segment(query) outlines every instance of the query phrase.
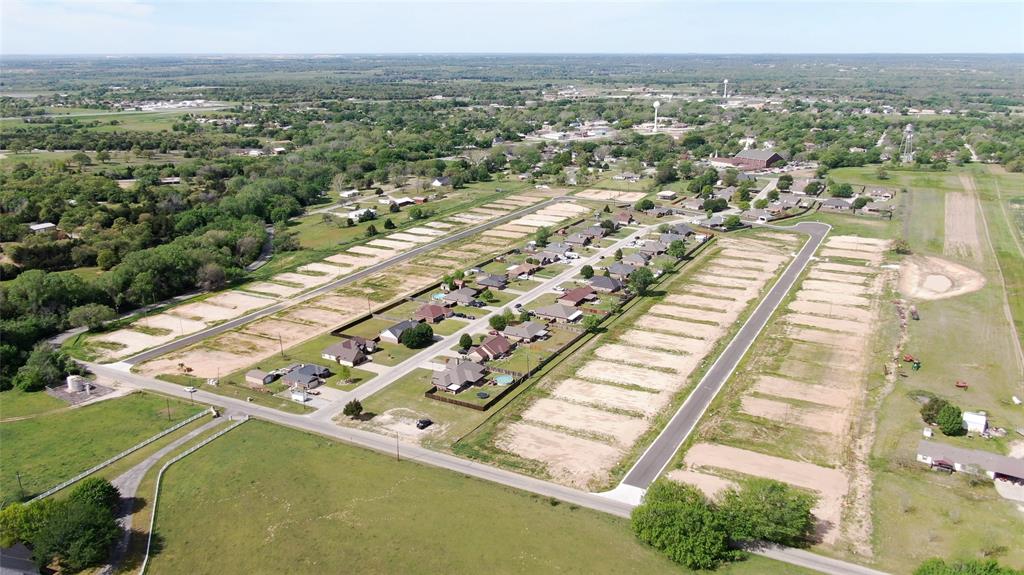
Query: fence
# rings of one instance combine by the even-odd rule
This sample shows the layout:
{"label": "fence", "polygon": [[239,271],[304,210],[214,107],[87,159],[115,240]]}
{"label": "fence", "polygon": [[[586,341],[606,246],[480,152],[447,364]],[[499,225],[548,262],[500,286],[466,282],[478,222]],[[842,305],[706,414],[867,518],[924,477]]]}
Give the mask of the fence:
{"label": "fence", "polygon": [[244,415],[240,420],[206,439],[173,458],[162,466],[157,476],[152,506],[151,518],[147,540],[145,555],[142,565],[139,571],[140,575],[144,574],[148,566],[152,544],[154,530],[157,513],[157,504],[164,472],[173,464],[227,433],[249,420],[249,415]]}
{"label": "fence", "polygon": [[204,416],[213,412],[213,407],[208,410],[204,410],[155,435],[107,460],[65,481],[35,497],[31,501],[39,500],[49,496],[71,485],[104,468],[140,449],[194,421]]}

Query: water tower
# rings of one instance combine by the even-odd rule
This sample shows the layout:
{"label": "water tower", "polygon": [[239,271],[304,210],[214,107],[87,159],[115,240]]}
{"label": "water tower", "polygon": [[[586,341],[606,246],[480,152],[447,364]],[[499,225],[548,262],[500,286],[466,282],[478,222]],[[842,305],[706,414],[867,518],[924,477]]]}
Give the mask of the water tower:
{"label": "water tower", "polygon": [[657,133],[658,125],[658,110],[661,104],[660,101],[656,101],[653,103],[654,111],[654,122],[653,133]]}
{"label": "water tower", "polygon": [[723,98],[728,98],[728,79],[724,79],[723,82]]}

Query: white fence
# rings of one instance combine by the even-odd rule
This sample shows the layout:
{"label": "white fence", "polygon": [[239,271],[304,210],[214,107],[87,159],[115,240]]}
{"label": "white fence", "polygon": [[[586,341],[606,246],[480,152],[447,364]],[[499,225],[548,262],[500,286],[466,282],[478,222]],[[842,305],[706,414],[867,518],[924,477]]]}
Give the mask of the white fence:
{"label": "white fence", "polygon": [[148,565],[153,537],[157,512],[157,505],[164,472],[173,464],[194,452],[244,423],[250,418],[247,414],[241,419],[178,455],[164,464],[157,475],[152,507],[151,518],[144,560],[138,574],[143,575],[146,571]]}
{"label": "white fence", "polygon": [[30,501],[36,501],[49,496],[75,483],[138,450],[198,419],[213,412],[213,408],[201,411],[196,414],[126,450],[70,479],[65,481],[35,497]]}

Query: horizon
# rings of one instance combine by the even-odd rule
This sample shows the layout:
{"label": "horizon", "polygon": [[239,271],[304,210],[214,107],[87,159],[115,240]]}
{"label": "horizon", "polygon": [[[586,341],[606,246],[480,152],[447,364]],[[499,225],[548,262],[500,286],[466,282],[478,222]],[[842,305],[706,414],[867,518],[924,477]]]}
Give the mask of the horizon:
{"label": "horizon", "polygon": [[975,2],[928,2],[920,0],[893,0],[862,3],[831,0],[794,0],[769,4],[737,0],[716,3],[698,0],[675,3],[656,0],[617,2],[580,0],[540,1],[491,0],[475,3],[409,1],[362,2],[307,0],[245,3],[223,0],[201,3],[152,0],[4,0],[0,6],[0,53],[13,56],[216,55],[449,55],[453,54],[536,55],[610,54],[637,55],[695,55],[1024,54],[1024,4],[999,0]]}

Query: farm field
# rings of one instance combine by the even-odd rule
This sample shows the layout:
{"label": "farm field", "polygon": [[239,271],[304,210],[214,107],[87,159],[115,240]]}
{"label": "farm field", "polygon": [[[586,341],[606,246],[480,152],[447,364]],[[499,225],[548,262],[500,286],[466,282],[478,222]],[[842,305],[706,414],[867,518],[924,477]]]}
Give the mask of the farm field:
{"label": "farm field", "polygon": [[[168,574],[206,572],[308,572],[324,570],[326,557],[342,557],[365,573],[423,572],[576,573],[609,572],[647,574],[687,572],[641,544],[629,534],[627,521],[565,504],[556,504],[515,490],[339,444],[326,439],[252,420],[170,468],[164,477],[156,528],[165,543],[150,564],[155,572]],[[756,557],[716,571],[725,574],[806,572]],[[451,538],[440,552],[434,535],[439,525],[465,536]],[[303,469],[303,489],[294,489],[294,469]],[[194,553],[194,543],[201,541],[218,553]],[[480,504],[502,513],[479,513]],[[515,540],[514,548],[494,543]]]}
{"label": "farm field", "polygon": [[127,396],[103,401],[90,405],[49,415],[0,424],[0,442],[3,446],[3,464],[0,468],[0,500],[10,500],[18,497],[18,473],[26,496],[37,494],[67,479],[202,410],[202,406],[147,393],[134,393]]}

